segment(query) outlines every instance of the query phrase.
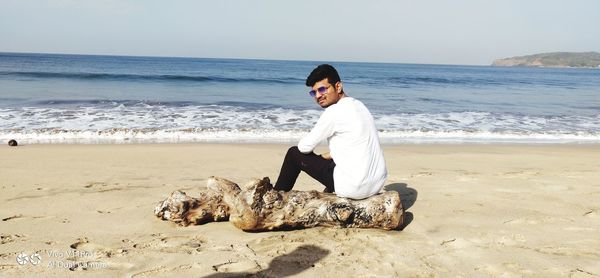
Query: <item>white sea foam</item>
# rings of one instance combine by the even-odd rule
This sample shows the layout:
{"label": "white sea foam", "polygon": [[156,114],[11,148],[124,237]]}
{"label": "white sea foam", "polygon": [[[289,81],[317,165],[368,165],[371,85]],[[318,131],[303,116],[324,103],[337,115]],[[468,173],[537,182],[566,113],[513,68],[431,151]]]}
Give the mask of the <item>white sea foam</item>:
{"label": "white sea foam", "polygon": [[563,134],[541,133],[520,134],[516,133],[469,132],[465,131],[441,132],[432,132],[415,131],[411,132],[380,132],[379,135],[383,143],[451,143],[595,143],[600,143],[600,134],[588,134],[584,133],[578,134]]}
{"label": "white sea foam", "polygon": [[281,108],[257,110],[251,110],[239,107],[221,106],[186,106],[182,107],[168,106],[154,106],[141,104],[129,107],[121,105],[110,107],[47,108],[34,107],[0,109],[0,130],[9,130],[20,129],[29,130],[52,129],[75,130],[107,130],[115,128],[140,129],[156,128],[165,130],[194,128],[199,129],[226,129],[231,130],[258,129],[297,129],[308,128],[319,116],[320,112],[316,110],[303,110],[297,111]]}
{"label": "white sea foam", "polygon": [[27,144],[55,143],[76,144],[116,144],[139,143],[183,143],[202,142],[225,143],[292,143],[303,136],[306,132],[253,130],[246,131],[230,130],[120,130],[116,129],[107,131],[84,131],[62,130],[48,130],[23,133],[19,132],[0,132],[0,140],[5,141],[12,139],[18,138],[19,142]]}
{"label": "white sea foam", "polygon": [[[76,144],[116,144],[139,143],[184,143],[201,142],[224,143],[295,143],[307,133],[307,131],[248,130],[126,130],[114,129],[103,131],[44,130],[29,132],[0,132],[0,141],[6,141],[17,138],[20,143],[30,144],[51,143]],[[382,143],[386,144],[409,143],[459,143],[464,142],[489,143],[600,143],[600,135],[588,134],[526,134],[459,131],[449,132],[422,131],[381,131],[379,135]]]}
{"label": "white sea foam", "polygon": [[[119,143],[170,142],[174,143],[195,142],[295,142],[307,133],[320,116],[321,110],[299,110],[279,108],[260,109],[244,107],[211,105],[197,106],[179,106],[151,105],[144,103],[129,105],[115,103],[105,105],[73,107],[40,107],[0,108],[0,140],[16,139],[24,143]],[[405,114],[379,114],[375,111],[374,116],[383,143],[422,142],[500,142],[555,143],[573,142],[600,143],[600,115],[590,116],[527,116],[478,112]]]}

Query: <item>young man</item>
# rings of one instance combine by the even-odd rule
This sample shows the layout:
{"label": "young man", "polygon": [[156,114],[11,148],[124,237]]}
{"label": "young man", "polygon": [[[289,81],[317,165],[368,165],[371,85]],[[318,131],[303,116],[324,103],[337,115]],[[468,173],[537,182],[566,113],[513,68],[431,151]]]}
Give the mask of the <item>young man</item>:
{"label": "young man", "polygon": [[[301,139],[297,147],[291,147],[286,154],[279,176],[273,189],[288,191],[292,189],[300,172],[305,172],[325,186],[324,192],[335,192],[338,196],[355,199],[363,199],[378,193],[383,186],[387,175],[386,165],[372,116],[363,103],[344,94],[343,85],[335,68],[329,65],[323,64],[314,69],[307,78],[306,85],[312,88],[309,93],[324,110],[316,124],[307,136]],[[318,155],[312,151],[323,139],[327,139],[330,152]]]}

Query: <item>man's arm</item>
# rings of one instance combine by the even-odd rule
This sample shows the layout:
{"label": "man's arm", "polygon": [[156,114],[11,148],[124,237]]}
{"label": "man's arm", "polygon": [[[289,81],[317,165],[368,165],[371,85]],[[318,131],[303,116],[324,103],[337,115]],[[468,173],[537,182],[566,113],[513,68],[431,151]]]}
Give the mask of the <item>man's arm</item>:
{"label": "man's arm", "polygon": [[321,116],[313,128],[308,135],[301,139],[298,145],[300,152],[304,153],[308,153],[312,152],[317,145],[322,141],[326,139],[333,134],[333,117],[327,109]]}
{"label": "man's arm", "polygon": [[333,159],[332,158],[330,154],[330,152],[324,152],[326,153],[322,153],[321,155],[324,159],[329,160]]}

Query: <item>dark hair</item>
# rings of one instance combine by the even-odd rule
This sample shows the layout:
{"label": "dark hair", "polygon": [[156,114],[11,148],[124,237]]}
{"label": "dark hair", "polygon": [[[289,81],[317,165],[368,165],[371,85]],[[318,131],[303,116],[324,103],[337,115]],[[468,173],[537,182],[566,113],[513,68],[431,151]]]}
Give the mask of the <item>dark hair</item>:
{"label": "dark hair", "polygon": [[341,81],[338,73],[334,67],[330,65],[326,64],[322,64],[315,68],[306,79],[306,86],[312,87],[316,83],[322,80],[327,78],[329,83],[333,85],[340,81]]}

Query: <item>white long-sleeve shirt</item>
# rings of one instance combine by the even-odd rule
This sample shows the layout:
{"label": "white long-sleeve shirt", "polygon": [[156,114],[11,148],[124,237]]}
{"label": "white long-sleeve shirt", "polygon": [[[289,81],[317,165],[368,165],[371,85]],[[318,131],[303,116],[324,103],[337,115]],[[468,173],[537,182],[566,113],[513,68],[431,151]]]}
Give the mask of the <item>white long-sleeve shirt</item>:
{"label": "white long-sleeve shirt", "polygon": [[350,97],[343,97],[335,104],[326,108],[313,128],[308,135],[300,140],[298,147],[302,153],[310,153],[324,139],[328,140],[330,154],[336,165],[333,173],[335,191],[338,196],[356,199],[363,199],[378,193],[383,187],[387,174],[385,162],[374,121],[372,116],[362,102]]}

